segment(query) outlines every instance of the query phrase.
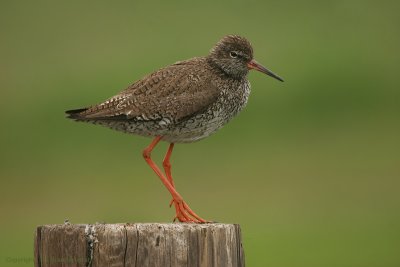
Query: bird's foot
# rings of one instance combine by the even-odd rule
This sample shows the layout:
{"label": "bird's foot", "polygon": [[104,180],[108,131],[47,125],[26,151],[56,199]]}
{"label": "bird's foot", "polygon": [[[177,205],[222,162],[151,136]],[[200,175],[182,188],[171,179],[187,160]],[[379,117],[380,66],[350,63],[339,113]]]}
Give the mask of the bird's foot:
{"label": "bird's foot", "polygon": [[171,207],[173,203],[176,211],[176,215],[173,221],[178,220],[181,222],[190,223],[208,223],[208,221],[204,220],[191,210],[189,206],[182,200],[172,199],[170,203]]}

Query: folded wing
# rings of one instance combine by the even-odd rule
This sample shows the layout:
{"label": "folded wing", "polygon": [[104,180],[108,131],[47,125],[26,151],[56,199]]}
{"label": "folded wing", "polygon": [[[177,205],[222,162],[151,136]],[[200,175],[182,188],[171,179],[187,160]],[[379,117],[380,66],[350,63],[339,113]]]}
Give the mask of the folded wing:
{"label": "folded wing", "polygon": [[68,111],[69,117],[78,120],[160,120],[166,118],[173,122],[179,122],[190,116],[203,111],[210,105],[216,101],[220,93],[219,89],[211,82],[211,78],[207,74],[208,70],[206,67],[201,68],[199,64],[189,64],[192,62],[188,61],[174,64],[151,74],[133,84],[117,95],[99,104],[83,109]]}

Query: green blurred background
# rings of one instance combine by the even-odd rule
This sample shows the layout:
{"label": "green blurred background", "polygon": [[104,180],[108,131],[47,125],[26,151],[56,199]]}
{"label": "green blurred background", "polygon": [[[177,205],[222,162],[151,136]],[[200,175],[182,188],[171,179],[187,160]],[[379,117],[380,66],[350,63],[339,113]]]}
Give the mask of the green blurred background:
{"label": "green blurred background", "polygon": [[[322,266],[326,267],[351,266],[400,266],[400,107],[399,103],[400,21],[398,1],[360,1],[163,1],[141,4],[130,1],[0,1],[0,57],[1,119],[0,262],[0,266],[32,266],[34,228],[38,225],[61,223],[67,218],[73,223],[116,222],[170,222],[175,212],[167,207],[171,197],[141,157],[141,150],[149,144],[149,139],[118,133],[101,127],[74,122],[63,118],[65,110],[99,102],[117,93],[135,80],[156,69],[180,60],[204,54],[225,34],[235,33],[247,37],[254,46],[256,59],[284,78],[285,84],[258,73],[249,73],[253,90],[247,108],[238,117],[212,137],[198,143],[177,145],[173,157],[173,172],[178,189],[196,212],[205,218],[228,223],[241,223],[247,266]],[[161,161],[167,146],[164,142],[153,154]]]}

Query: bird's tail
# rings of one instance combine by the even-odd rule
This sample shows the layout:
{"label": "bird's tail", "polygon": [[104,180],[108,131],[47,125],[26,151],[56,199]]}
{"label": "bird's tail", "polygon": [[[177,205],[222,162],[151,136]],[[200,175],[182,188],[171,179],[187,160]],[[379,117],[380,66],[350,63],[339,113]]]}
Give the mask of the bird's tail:
{"label": "bird's tail", "polygon": [[80,109],[68,110],[64,112],[67,114],[67,118],[69,118],[75,120],[84,120],[84,116],[82,116],[82,112],[86,111],[88,109],[86,108],[82,108]]}

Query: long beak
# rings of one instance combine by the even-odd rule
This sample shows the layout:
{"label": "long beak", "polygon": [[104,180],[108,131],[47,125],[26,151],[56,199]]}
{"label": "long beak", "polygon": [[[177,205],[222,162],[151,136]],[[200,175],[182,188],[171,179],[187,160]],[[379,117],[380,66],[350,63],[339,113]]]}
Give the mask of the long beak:
{"label": "long beak", "polygon": [[247,65],[249,69],[253,69],[259,71],[268,75],[282,82],[284,81],[283,79],[257,62],[257,61],[253,59]]}

